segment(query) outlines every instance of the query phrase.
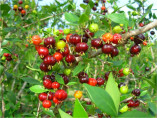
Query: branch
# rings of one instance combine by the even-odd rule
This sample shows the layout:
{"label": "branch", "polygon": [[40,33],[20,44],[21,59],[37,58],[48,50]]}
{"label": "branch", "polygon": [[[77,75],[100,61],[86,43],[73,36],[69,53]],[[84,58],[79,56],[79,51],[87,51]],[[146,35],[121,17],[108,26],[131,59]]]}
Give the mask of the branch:
{"label": "branch", "polygon": [[1,93],[2,105],[2,118],[6,117],[5,116],[5,106],[3,92],[4,94],[4,85],[3,80],[3,76],[2,74],[0,81],[1,79]]}
{"label": "branch", "polygon": [[36,118],[40,117],[39,116],[40,108],[40,99],[38,103],[37,113],[37,117]]}

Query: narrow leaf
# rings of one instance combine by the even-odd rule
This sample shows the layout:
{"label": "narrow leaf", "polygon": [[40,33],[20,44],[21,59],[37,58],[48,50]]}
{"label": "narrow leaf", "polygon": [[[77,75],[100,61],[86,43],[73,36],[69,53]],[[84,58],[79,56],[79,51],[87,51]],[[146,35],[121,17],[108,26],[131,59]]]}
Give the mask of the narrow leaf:
{"label": "narrow leaf", "polygon": [[24,77],[20,79],[23,79],[21,80],[28,82],[26,83],[34,84],[38,85],[36,84],[41,85],[41,83],[37,80],[34,79],[30,77]]}
{"label": "narrow leaf", "polygon": [[35,93],[42,93],[50,90],[44,88],[44,86],[39,85],[35,85],[31,87],[30,86],[30,90]]}
{"label": "narrow leaf", "polygon": [[79,63],[78,66],[77,65],[73,71],[73,76],[77,75],[78,73],[82,71],[85,67],[85,66]]}

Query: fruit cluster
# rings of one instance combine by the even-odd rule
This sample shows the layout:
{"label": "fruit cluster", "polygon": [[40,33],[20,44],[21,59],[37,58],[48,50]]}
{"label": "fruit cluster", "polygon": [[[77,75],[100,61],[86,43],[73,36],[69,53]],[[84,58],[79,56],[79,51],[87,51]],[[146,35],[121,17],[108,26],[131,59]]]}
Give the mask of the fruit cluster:
{"label": "fruit cluster", "polygon": [[14,61],[16,61],[18,57],[18,55],[17,54],[13,54],[13,55],[9,53],[3,53],[3,55],[1,59],[4,60],[10,61],[14,59]]}
{"label": "fruit cluster", "polygon": [[25,11],[22,6],[23,5],[23,1],[21,0],[18,1],[19,7],[18,5],[14,5],[13,8],[13,9],[16,13],[18,10],[20,12],[22,17],[26,15],[26,11],[29,7],[29,5],[25,5],[25,7],[24,5]]}

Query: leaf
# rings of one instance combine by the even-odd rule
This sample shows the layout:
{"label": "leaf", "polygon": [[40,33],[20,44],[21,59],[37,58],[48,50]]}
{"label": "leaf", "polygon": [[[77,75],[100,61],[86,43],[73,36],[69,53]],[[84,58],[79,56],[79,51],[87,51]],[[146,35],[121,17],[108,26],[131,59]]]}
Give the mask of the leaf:
{"label": "leaf", "polygon": [[131,5],[126,5],[127,7],[135,11],[136,11],[136,8]]}
{"label": "leaf", "polygon": [[85,13],[88,17],[89,16],[91,12],[91,8],[90,5],[87,5],[87,8],[85,9]]}
{"label": "leaf", "polygon": [[157,108],[156,104],[152,103],[153,102],[148,102],[148,105],[151,111],[156,115],[157,115]]}
{"label": "leaf", "polygon": [[103,89],[98,87],[94,87],[87,84],[84,84],[84,86],[86,89],[89,95],[89,96],[93,103],[95,103],[96,106],[105,113],[107,113],[109,115],[113,116],[117,116],[117,113],[116,108],[114,104],[114,102],[109,94]]}
{"label": "leaf", "polygon": [[10,7],[8,4],[1,4],[0,7],[1,12],[2,16],[3,16],[7,15],[11,8]]}
{"label": "leaf", "polygon": [[42,93],[50,90],[44,88],[44,86],[39,85],[35,85],[31,87],[30,86],[30,90],[35,93]]}
{"label": "leaf", "polygon": [[45,108],[43,108],[43,112],[48,115],[52,117],[54,117],[55,116],[53,112],[53,110],[48,109],[50,110],[45,110]]}
{"label": "leaf", "polygon": [[111,96],[116,108],[118,114],[118,112],[120,101],[120,93],[117,85],[116,84],[115,79],[113,77],[112,73],[110,73],[109,78],[106,85],[106,89],[105,89],[109,94]]}
{"label": "leaf", "polygon": [[146,78],[143,78],[144,80],[148,82],[151,86],[152,87],[156,90],[157,88],[156,83],[155,83],[150,80]]}
{"label": "leaf", "polygon": [[89,18],[86,14],[82,14],[79,19],[79,23],[83,23],[88,21],[89,19]]}
{"label": "leaf", "polygon": [[73,71],[73,76],[77,75],[78,73],[82,71],[85,67],[85,66],[80,63],[75,67],[75,69]]}
{"label": "leaf", "polygon": [[77,82],[70,82],[66,85],[68,86],[77,84]]}
{"label": "leaf", "polygon": [[27,83],[40,85],[42,84],[37,80],[34,79],[30,77],[24,77],[20,79],[22,79],[22,80],[27,82]]}
{"label": "leaf", "polygon": [[131,111],[128,111],[124,113],[119,115],[118,118],[141,118],[146,117],[147,118],[151,118],[151,115],[149,114],[147,114],[143,112],[135,110]]}
{"label": "leaf", "polygon": [[104,33],[104,31],[102,30],[97,31],[94,35],[94,37],[101,37]]}
{"label": "leaf", "polygon": [[14,104],[16,104],[16,96],[14,92],[10,91],[7,93],[7,97],[11,103],[12,102]]}
{"label": "leaf", "polygon": [[80,6],[81,8],[86,9],[87,5],[83,4],[80,4]]}
{"label": "leaf", "polygon": [[72,116],[71,116],[60,109],[59,110],[59,111],[61,118],[72,118]]}
{"label": "leaf", "polygon": [[108,15],[107,17],[110,19],[112,19],[110,20],[116,23],[123,24],[127,26],[128,24],[128,20],[124,12],[122,13],[113,13]]}
{"label": "leaf", "polygon": [[73,116],[73,118],[88,118],[88,114],[87,113],[77,98],[75,101],[75,102]]}
{"label": "leaf", "polygon": [[147,94],[148,92],[148,90],[145,90],[141,92],[140,96],[143,96]]}
{"label": "leaf", "polygon": [[66,20],[71,23],[77,23],[79,21],[79,17],[75,15],[72,13],[67,13],[66,11],[65,16],[65,20]]}
{"label": "leaf", "polygon": [[55,75],[55,79],[56,79],[58,83],[63,84],[64,84],[64,80],[63,79],[60,75],[56,74]]}

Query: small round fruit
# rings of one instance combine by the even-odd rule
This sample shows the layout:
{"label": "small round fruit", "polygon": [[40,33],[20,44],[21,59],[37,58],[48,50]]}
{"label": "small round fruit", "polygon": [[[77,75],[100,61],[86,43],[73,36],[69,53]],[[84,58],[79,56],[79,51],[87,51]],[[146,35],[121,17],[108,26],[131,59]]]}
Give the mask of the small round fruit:
{"label": "small round fruit", "polygon": [[65,29],[63,30],[64,34],[69,34],[70,33],[70,29]]}
{"label": "small round fruit", "polygon": [[63,40],[59,40],[56,44],[56,48],[59,49],[63,49],[66,45],[66,44]]}
{"label": "small round fruit", "polygon": [[119,70],[119,77],[123,77],[124,76],[123,72],[123,68]]}
{"label": "small round fruit", "polygon": [[82,91],[78,91],[80,90],[76,91],[74,94],[74,97],[80,99],[82,96]]}
{"label": "small round fruit", "polygon": [[69,42],[69,39],[72,34],[68,34],[66,37],[66,41]]}
{"label": "small round fruit", "polygon": [[153,35],[156,33],[154,31],[150,31],[150,34]]}
{"label": "small round fruit", "polygon": [[55,94],[55,96],[58,100],[62,101],[66,99],[67,97],[67,92],[63,90],[57,90]]}
{"label": "small round fruit", "polygon": [[134,101],[132,99],[127,101],[128,105],[128,107],[134,107]]}
{"label": "small round fruit", "polygon": [[23,9],[21,12],[22,15],[25,15],[26,13],[25,9],[24,11]]}
{"label": "small round fruit", "polygon": [[103,114],[98,114],[98,118],[103,118]]}
{"label": "small round fruit", "polygon": [[113,41],[111,41],[115,44],[117,44],[121,41],[122,37],[120,34],[117,33],[113,35]]}
{"label": "small round fruit", "polygon": [[91,33],[89,29],[87,29],[83,32],[85,32],[85,35],[83,35],[87,38],[93,37],[94,35],[94,33],[92,31]]}
{"label": "small round fruit", "polygon": [[53,48],[55,46],[55,42],[56,42],[54,38],[55,37],[46,37],[48,38],[44,39],[44,46],[48,48]]}
{"label": "small round fruit", "polygon": [[128,106],[126,105],[120,109],[120,112],[123,113],[127,111],[128,111]]}
{"label": "small round fruit", "polygon": [[50,100],[44,100],[42,104],[43,107],[46,108],[50,108],[52,104]]}
{"label": "small round fruit", "polygon": [[71,69],[65,69],[64,72],[65,75],[69,76],[71,72]]}
{"label": "small round fruit", "polygon": [[60,62],[63,58],[62,54],[58,52],[55,52],[53,55],[53,57],[58,61],[56,62]]}
{"label": "small round fruit", "polygon": [[111,53],[111,56],[112,58],[118,55],[119,53],[119,51],[117,47],[114,47]]}
{"label": "small round fruit", "polygon": [[104,6],[102,6],[101,9],[103,11],[107,8]]}
{"label": "small round fruit", "polygon": [[98,8],[94,6],[92,9],[94,10],[92,11],[96,11],[97,9]]}
{"label": "small round fruit", "polygon": [[128,91],[128,86],[126,84],[125,86],[121,86],[120,88],[120,92],[123,94],[126,94]]}
{"label": "small round fruit", "polygon": [[[42,42],[40,36],[39,35],[36,35],[32,36],[32,41],[34,45],[38,45]],[[22,12],[22,11],[21,10],[21,12]]]}
{"label": "small round fruit", "polygon": [[147,41],[143,41],[143,45],[146,46],[147,45]]}
{"label": "small round fruit", "polygon": [[70,43],[76,45],[76,44],[81,42],[81,38],[78,34],[74,34],[70,36],[69,41]]}
{"label": "small round fruit", "polygon": [[110,72],[106,72],[104,78],[105,76],[105,79],[107,82]]}
{"label": "small round fruit", "polygon": [[97,49],[102,47],[103,45],[102,40],[99,38],[91,40],[91,46]]}
{"label": "small round fruit", "polygon": [[109,43],[113,41],[113,35],[110,33],[104,33],[106,34],[102,35],[102,38],[104,42]]}
{"label": "small round fruit", "polygon": [[18,10],[21,11],[23,10],[23,7],[19,6],[21,7],[18,7]]}
{"label": "small round fruit", "polygon": [[89,78],[88,84],[92,86],[96,86],[97,84],[97,80],[93,78]]}
{"label": "small round fruit", "polygon": [[94,23],[93,23],[89,25],[89,31],[92,32],[96,32],[100,29],[99,28],[98,24]]}
{"label": "small round fruit", "polygon": [[136,44],[140,44],[145,40],[145,36],[142,34],[138,34],[140,35],[136,35],[134,38],[134,43]]}
{"label": "small round fruit", "polygon": [[67,76],[64,74],[60,74],[62,77],[64,81],[64,84],[68,84],[69,83],[69,79],[68,76]]}
{"label": "small round fruit", "polygon": [[119,25],[117,27],[116,25],[113,29],[114,34],[115,33],[119,33],[123,30],[122,29]]}
{"label": "small round fruit", "polygon": [[141,47],[138,45],[133,45],[130,49],[130,53],[136,55],[134,54],[139,54],[140,50],[141,52]]}
{"label": "small round fruit", "polygon": [[22,0],[18,0],[20,1],[17,3],[21,4],[24,2]]}
{"label": "small round fruit", "polygon": [[111,54],[114,48],[112,44],[104,44],[102,48],[102,52],[106,54]]}
{"label": "small round fruit", "polygon": [[87,105],[91,105],[92,104],[91,101],[87,101],[86,103]]}
{"label": "small round fruit", "polygon": [[72,63],[76,61],[74,60],[76,60],[74,55],[69,55],[71,54],[67,55],[65,58],[65,61],[68,63]]}
{"label": "small round fruit", "polygon": [[54,96],[53,98],[53,102],[56,104],[60,104],[62,102],[60,101]]}
{"label": "small round fruit", "polygon": [[135,40],[134,39],[134,37],[130,37],[131,41]]}
{"label": "small round fruit", "polygon": [[52,88],[55,89],[59,89],[60,85],[58,82],[53,82],[52,84]]}
{"label": "small round fruit", "polygon": [[145,25],[142,23],[140,23],[139,26],[142,27]]}
{"label": "small round fruit", "polygon": [[16,5],[13,6],[14,9],[18,9],[18,6]]}
{"label": "small round fruit", "polygon": [[127,76],[128,75],[130,74],[130,69],[128,68],[124,68],[123,70],[123,74]]}
{"label": "small round fruit", "polygon": [[138,96],[140,95],[140,89],[134,89],[132,92],[133,95]]}
{"label": "small round fruit", "polygon": [[49,55],[49,50],[45,47],[41,47],[38,49],[38,53],[41,59],[43,59],[47,56]]}
{"label": "small round fruit", "polygon": [[126,84],[122,82],[118,84],[118,88],[119,88],[126,85]]}
{"label": "small round fruit", "polygon": [[134,107],[138,107],[140,104],[139,100],[135,100],[137,101],[134,101]]}
{"label": "small round fruit", "polygon": [[72,116],[72,111],[67,111],[66,113]]}
{"label": "small round fruit", "polygon": [[134,16],[138,15],[139,13],[137,11],[133,11],[132,14]]}
{"label": "small round fruit", "polygon": [[54,94],[53,92],[49,92],[48,95],[48,100],[53,100]]}
{"label": "small round fruit", "polygon": [[47,65],[43,63],[41,63],[40,66],[41,71],[48,72],[49,70]]}
{"label": "small round fruit", "polygon": [[45,79],[43,82],[44,87],[48,89],[51,89],[52,87],[52,81],[48,79]]}
{"label": "small round fruit", "polygon": [[25,5],[25,9],[28,9],[29,7],[29,5]]}
{"label": "small round fruit", "polygon": [[47,93],[40,93],[38,97],[40,101],[43,101],[47,99]]}
{"label": "small round fruit", "polygon": [[84,76],[79,78],[80,83],[88,83],[89,79],[88,77]]}
{"label": "small round fruit", "polygon": [[104,85],[105,80],[103,78],[99,77],[95,80],[97,80],[97,83],[99,86]]}
{"label": "small round fruit", "polygon": [[86,52],[88,50],[88,46],[87,43],[81,42],[77,44],[75,48],[75,51],[79,53],[82,52]]}
{"label": "small round fruit", "polygon": [[52,66],[55,65],[56,61],[56,60],[53,56],[49,55],[45,57],[44,60],[44,64]]}
{"label": "small round fruit", "polygon": [[149,71],[151,69],[149,67],[145,67],[145,71]]}

